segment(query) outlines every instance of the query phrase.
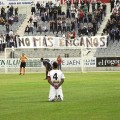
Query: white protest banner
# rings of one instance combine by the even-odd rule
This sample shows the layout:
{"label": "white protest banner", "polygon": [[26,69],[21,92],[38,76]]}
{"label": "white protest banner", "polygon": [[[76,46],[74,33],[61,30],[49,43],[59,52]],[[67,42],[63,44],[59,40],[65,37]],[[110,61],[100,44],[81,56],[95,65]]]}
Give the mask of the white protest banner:
{"label": "white protest banner", "polygon": [[83,37],[79,37],[75,39],[66,40],[66,44],[65,42],[66,46],[76,47],[80,47],[81,46],[85,48],[106,48],[107,46],[107,36],[92,36],[90,37],[87,36]]}
{"label": "white protest banner", "polygon": [[[18,59],[7,59],[5,62],[5,59],[0,59],[0,68],[6,68],[4,67],[11,68],[19,68],[20,66],[20,60]],[[62,67],[81,67],[81,58],[63,58],[62,61]],[[26,67],[30,68],[35,67],[33,68],[43,67],[43,65],[40,61],[40,58],[29,58],[29,59],[26,63]],[[84,67],[96,67],[96,58],[94,57],[90,57],[92,58],[85,58],[84,61]],[[52,64],[55,60],[56,62],[56,58],[49,58],[49,59],[51,63]]]}
{"label": "white protest banner", "polygon": [[50,47],[59,47],[59,37],[52,37],[48,36],[50,37],[42,36],[26,36],[24,37],[19,37],[17,40],[17,47],[20,48],[35,48]]}
{"label": "white protest banner", "polygon": [[17,47],[20,48],[41,48],[43,47],[47,48],[52,47],[50,48],[54,47],[59,48],[57,47],[61,48],[65,48],[74,47],[81,48],[81,46],[85,48],[106,48],[107,46],[107,36],[101,36],[85,37],[80,37],[73,39],[67,39],[60,37],[44,36],[25,36],[23,37],[19,37],[17,40]]}

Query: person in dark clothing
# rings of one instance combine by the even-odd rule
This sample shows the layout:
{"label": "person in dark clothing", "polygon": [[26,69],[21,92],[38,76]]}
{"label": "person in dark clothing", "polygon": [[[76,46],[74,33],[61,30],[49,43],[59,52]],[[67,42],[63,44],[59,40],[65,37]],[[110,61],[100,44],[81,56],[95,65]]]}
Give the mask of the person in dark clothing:
{"label": "person in dark clothing", "polygon": [[96,2],[93,0],[91,4],[92,4],[92,12],[94,12],[96,8]]}
{"label": "person in dark clothing", "polygon": [[10,30],[10,26],[8,22],[7,21],[5,25],[6,27],[6,33],[9,33]]}
{"label": "person in dark clothing", "polygon": [[36,12],[35,7],[35,3],[33,1],[31,4],[31,11],[32,15],[35,14],[35,10]]}
{"label": "person in dark clothing", "polygon": [[36,7],[39,12],[40,8],[40,3],[38,2],[37,1],[36,6]]}
{"label": "person in dark clothing", "polygon": [[97,11],[101,6],[101,1],[99,0],[97,2]]}
{"label": "person in dark clothing", "polygon": [[85,25],[82,30],[82,35],[88,35],[88,31]]}
{"label": "person in dark clothing", "polygon": [[81,37],[82,35],[82,29],[84,28],[80,27],[79,26],[78,32],[78,36]]}
{"label": "person in dark clothing", "polygon": [[120,32],[118,28],[117,28],[115,32],[115,40],[119,41],[120,39]]}
{"label": "person in dark clothing", "polygon": [[90,5],[90,0],[86,0],[86,3],[88,10],[89,13]]}
{"label": "person in dark clothing", "polygon": [[74,6],[77,10],[78,6],[78,0],[75,0],[74,2]]}
{"label": "person in dark clothing", "polygon": [[104,16],[106,16],[106,10],[107,6],[104,2],[102,5],[102,7]]}
{"label": "person in dark clothing", "polygon": [[31,28],[27,25],[25,29],[25,33],[26,31],[29,35],[30,29]]}
{"label": "person in dark clothing", "polygon": [[18,15],[18,7],[16,7],[15,10],[15,16]]}
{"label": "person in dark clothing", "polygon": [[83,0],[81,0],[80,5],[81,3],[81,9],[85,8],[84,7],[85,1]]}
{"label": "person in dark clothing", "polygon": [[111,13],[114,7],[114,4],[115,0],[110,0],[111,8]]}
{"label": "person in dark clothing", "polygon": [[45,80],[47,80],[48,72],[52,70],[52,66],[49,59],[45,59],[41,58],[41,62],[43,62],[44,67],[45,65],[46,71],[46,76]]}
{"label": "person in dark clothing", "polygon": [[113,27],[112,30],[110,31],[110,35],[111,41],[112,39],[114,43],[115,37],[115,29]]}
{"label": "person in dark clothing", "polygon": [[11,17],[13,14],[14,9],[12,5],[11,6],[9,9],[10,13],[9,14]]}

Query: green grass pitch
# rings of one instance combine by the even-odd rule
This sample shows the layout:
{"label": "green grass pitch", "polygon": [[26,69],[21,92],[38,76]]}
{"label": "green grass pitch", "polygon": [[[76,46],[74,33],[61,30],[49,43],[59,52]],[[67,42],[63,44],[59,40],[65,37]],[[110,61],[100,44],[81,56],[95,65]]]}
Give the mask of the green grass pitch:
{"label": "green grass pitch", "polygon": [[28,74],[20,76],[17,74],[0,74],[0,120],[120,120],[120,74],[119,72],[115,72],[111,73],[105,72],[107,73],[65,73],[65,81],[63,85],[64,101],[62,102],[48,102],[49,85],[47,81],[43,80],[45,75],[41,73],[37,74]]}

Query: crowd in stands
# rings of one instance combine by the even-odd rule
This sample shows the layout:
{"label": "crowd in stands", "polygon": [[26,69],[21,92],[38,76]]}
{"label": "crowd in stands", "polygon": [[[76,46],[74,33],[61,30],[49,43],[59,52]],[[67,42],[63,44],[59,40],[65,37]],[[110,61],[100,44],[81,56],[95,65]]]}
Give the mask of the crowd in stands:
{"label": "crowd in stands", "polygon": [[120,1],[117,0],[113,9],[112,8],[112,13],[110,17],[110,19],[108,19],[107,23],[104,29],[103,30],[102,36],[103,35],[109,35],[111,41],[112,40],[113,41],[118,40],[119,42],[120,38]]}
{"label": "crowd in stands", "polygon": [[4,51],[5,46],[6,47],[10,47],[14,46],[14,47],[18,46],[16,44],[16,36],[18,36],[17,33],[15,33],[17,29],[23,20],[20,18],[22,16],[19,16],[18,11],[18,7],[13,7],[12,5],[10,6],[5,6],[1,7],[0,12],[0,51]]}
{"label": "crowd in stands", "polygon": [[[63,10],[59,0],[55,3],[49,2],[37,2],[36,5],[33,1],[31,4],[31,16],[29,19],[25,29],[25,35],[50,35],[58,37],[65,37],[74,39],[75,37],[86,36],[94,36],[96,35],[98,30],[106,15],[107,7],[106,3],[103,3],[99,0],[96,2],[93,0],[90,3],[90,0],[82,0],[79,4],[77,0],[76,0],[72,5],[70,0],[66,0],[66,11]],[[10,28],[14,23],[19,21],[18,12],[18,7],[14,8],[13,6],[7,6],[6,8],[2,7],[1,10],[0,21],[0,25],[5,27],[6,29],[5,34],[2,33],[0,36],[0,51],[4,50],[5,47],[12,47],[12,46],[16,47],[16,37],[20,36],[19,35],[15,35],[14,31]],[[114,39],[119,40],[120,38],[120,11],[119,0],[116,0],[116,4],[114,7],[112,3],[111,10],[112,8],[112,14],[105,27],[102,34],[103,35],[109,34],[111,39],[114,40]],[[115,3],[115,0],[111,0],[113,2]]]}
{"label": "crowd in stands", "polygon": [[1,9],[0,20],[0,25],[7,25],[5,24],[9,25],[8,24],[12,25],[14,22],[18,22],[18,7],[14,8],[11,4],[10,8],[8,5],[6,8],[2,7]]}
{"label": "crowd in stands", "polygon": [[[103,3],[99,0],[96,2],[93,0],[91,3],[90,0],[86,0],[86,2],[83,0],[81,0],[81,1],[80,5],[77,0],[72,5],[70,0],[67,0],[66,3],[66,11],[63,11],[62,9],[59,1],[55,3],[49,2],[44,3],[46,2],[41,3],[37,2],[36,6],[33,2],[31,5],[31,13],[32,15],[28,21],[29,24],[26,26],[25,31],[26,35],[30,35],[28,34],[31,33],[34,35],[37,35],[34,33],[39,32],[40,34],[38,35],[41,35],[41,33],[50,34],[52,33],[52,35],[58,36],[58,33],[60,36],[64,35],[64,36],[69,33],[72,38],[76,37],[77,36],[89,35],[90,36],[95,36],[98,30],[100,25],[104,19],[104,18],[106,15],[106,11],[107,7],[105,3]],[[90,10],[90,6],[92,10],[91,12]]]}

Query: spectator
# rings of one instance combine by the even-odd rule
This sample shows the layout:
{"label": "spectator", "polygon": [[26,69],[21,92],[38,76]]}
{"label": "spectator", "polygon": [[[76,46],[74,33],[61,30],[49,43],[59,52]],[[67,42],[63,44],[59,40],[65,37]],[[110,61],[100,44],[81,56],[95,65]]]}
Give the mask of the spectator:
{"label": "spectator", "polygon": [[117,27],[115,33],[115,40],[119,41],[120,39],[120,31]]}
{"label": "spectator", "polygon": [[82,27],[79,27],[78,32],[78,36],[81,37],[82,33]]}
{"label": "spectator", "polygon": [[57,23],[57,35],[60,30],[62,35],[62,22],[61,18],[60,18]]}
{"label": "spectator", "polygon": [[67,18],[71,18],[70,13],[70,8],[67,8],[66,15]]}
{"label": "spectator", "polygon": [[30,29],[31,28],[27,25],[25,29],[25,33],[26,31],[29,35]]}
{"label": "spectator", "polygon": [[83,0],[81,0],[80,4],[81,2],[81,9],[85,8],[84,7],[85,1]]}
{"label": "spectator", "polygon": [[18,22],[18,15],[15,15],[14,20],[14,22]]}
{"label": "spectator", "polygon": [[35,5],[34,1],[32,1],[31,6],[31,13],[32,15],[35,14],[36,9],[35,11]]}
{"label": "spectator", "polygon": [[[9,5],[8,7],[7,5],[7,9],[6,7],[5,12],[2,12],[6,14],[6,19],[9,19],[10,15]],[[4,19],[4,16],[3,17]]]}
{"label": "spectator", "polygon": [[67,19],[66,22],[67,31],[69,31],[70,33],[71,29],[71,23],[69,19]]}
{"label": "spectator", "polygon": [[32,23],[33,19],[32,15],[29,19],[29,22]]}
{"label": "spectator", "polygon": [[3,6],[1,9],[1,17],[3,17],[3,13],[5,13],[5,8]]}
{"label": "spectator", "polygon": [[37,31],[38,33],[39,31],[41,35],[42,31],[41,24],[38,24]]}
{"label": "spectator", "polygon": [[66,33],[66,21],[64,19],[62,22],[63,30],[63,32]]}
{"label": "spectator", "polygon": [[40,4],[37,0],[36,7],[36,8],[39,12],[40,8]]}
{"label": "spectator", "polygon": [[13,34],[14,34],[12,30],[12,28],[9,32],[10,39],[12,36],[13,38]]}
{"label": "spectator", "polygon": [[42,29],[45,34],[46,34],[46,33],[48,30],[45,24]]}
{"label": "spectator", "polygon": [[15,17],[17,15],[18,17],[18,7],[16,7],[15,10]]}
{"label": "spectator", "polygon": [[10,35],[10,48],[14,47],[15,43],[14,45],[15,42],[12,35],[11,37]]}
{"label": "spectator", "polygon": [[37,20],[37,16],[34,16],[33,21],[32,21],[34,25],[34,27],[38,28],[37,27],[37,23],[38,21]]}
{"label": "spectator", "polygon": [[10,37],[8,33],[7,32],[6,37],[7,47],[10,47]]}
{"label": "spectator", "polygon": [[116,32],[114,28],[112,28],[112,30],[110,32],[110,36],[111,40],[113,40],[114,42],[115,38],[115,32]]}
{"label": "spectator", "polygon": [[0,25],[4,25],[5,24],[5,20],[1,17],[0,18]]}
{"label": "spectator", "polygon": [[0,51],[4,51],[5,47],[6,44],[4,35],[2,33],[0,36]]}
{"label": "spectator", "polygon": [[33,30],[34,26],[33,22],[29,24],[31,25],[29,26],[30,28],[30,33],[31,31],[33,35]]}
{"label": "spectator", "polygon": [[93,29],[92,25],[89,25],[88,28],[88,35],[91,36],[93,35]]}
{"label": "spectator", "polygon": [[86,4],[88,9],[88,13],[90,9],[90,0],[86,0]]}
{"label": "spectator", "polygon": [[71,17],[74,18],[75,18],[75,8],[72,4],[71,9]]}
{"label": "spectator", "polygon": [[82,23],[85,21],[83,20],[84,18],[84,12],[81,10],[80,9],[79,16],[79,22]]}
{"label": "spectator", "polygon": [[103,11],[103,15],[106,16],[106,7],[107,9],[106,3],[103,3],[102,6]]}
{"label": "spectator", "polygon": [[58,15],[61,15],[62,11],[61,13],[62,9],[61,11],[61,6],[60,3],[57,9],[58,9]]}
{"label": "spectator", "polygon": [[13,14],[14,9],[12,5],[11,6],[9,9],[9,15],[12,16]]}
{"label": "spectator", "polygon": [[99,0],[97,2],[97,11],[101,6],[101,1]]}
{"label": "spectator", "polygon": [[70,0],[66,0],[67,8],[70,8],[71,4],[71,1]]}
{"label": "spectator", "polygon": [[82,30],[82,35],[88,35],[88,31],[86,26],[84,26]]}
{"label": "spectator", "polygon": [[10,27],[9,28],[9,23],[7,21],[5,25],[6,25],[6,33],[9,33]]}
{"label": "spectator", "polygon": [[115,0],[110,0],[111,8],[111,13],[114,7],[114,4]]}
{"label": "spectator", "polygon": [[96,4],[95,0],[93,0],[91,4],[92,4],[92,12],[94,12],[96,8]]}
{"label": "spectator", "polygon": [[58,66],[58,70],[61,70],[62,59],[60,55],[58,55],[57,60]]}

